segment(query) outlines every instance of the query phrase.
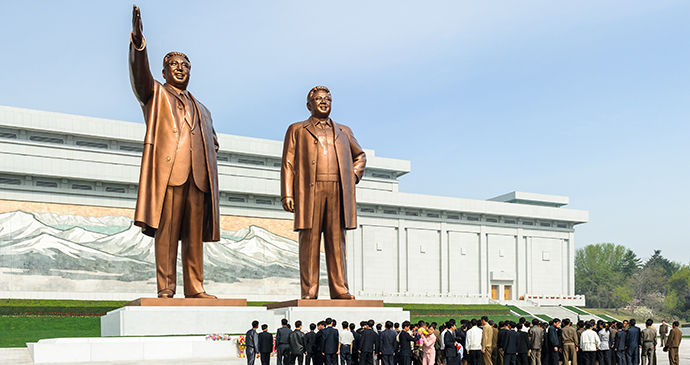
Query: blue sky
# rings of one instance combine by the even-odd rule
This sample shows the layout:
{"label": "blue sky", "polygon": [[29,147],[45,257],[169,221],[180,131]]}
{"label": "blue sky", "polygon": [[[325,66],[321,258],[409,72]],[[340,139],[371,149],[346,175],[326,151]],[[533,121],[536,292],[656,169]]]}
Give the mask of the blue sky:
{"label": "blue sky", "polygon": [[[375,1],[274,1],[139,1],[154,75],[159,78],[163,54],[173,50],[185,52],[193,64],[189,90],[211,110],[217,132],[281,140],[289,123],[307,118],[305,95],[315,85],[328,85],[334,97],[332,119],[351,127],[361,144],[379,156],[411,160],[413,172],[401,178],[400,191],[484,200],[513,190],[569,196],[572,208],[590,211],[590,222],[576,227],[576,247],[599,242],[621,243],[647,258],[655,248],[675,261],[690,262],[688,233],[689,180],[690,51],[688,45],[690,2],[675,1]],[[2,1],[3,70],[0,80],[0,105],[140,122],[144,120],[129,84],[127,58],[132,3],[123,1]]]}

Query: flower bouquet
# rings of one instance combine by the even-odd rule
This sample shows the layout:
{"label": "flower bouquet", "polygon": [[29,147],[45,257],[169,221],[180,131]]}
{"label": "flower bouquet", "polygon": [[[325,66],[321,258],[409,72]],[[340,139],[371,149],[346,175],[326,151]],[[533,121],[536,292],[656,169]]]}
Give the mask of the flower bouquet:
{"label": "flower bouquet", "polygon": [[238,338],[237,343],[239,351],[239,357],[241,358],[245,357],[244,351],[246,347],[246,337],[243,335]]}
{"label": "flower bouquet", "polygon": [[232,337],[228,334],[210,334],[206,335],[206,340],[219,341],[231,341],[232,339]]}

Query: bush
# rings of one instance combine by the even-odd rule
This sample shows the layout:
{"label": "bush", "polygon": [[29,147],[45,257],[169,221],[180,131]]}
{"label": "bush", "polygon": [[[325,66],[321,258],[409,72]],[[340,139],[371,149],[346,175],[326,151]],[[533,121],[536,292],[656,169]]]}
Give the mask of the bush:
{"label": "bush", "polygon": [[69,315],[92,316],[101,316],[112,310],[122,307],[128,301],[89,301],[67,300],[37,300],[15,299],[0,299],[0,315]]}

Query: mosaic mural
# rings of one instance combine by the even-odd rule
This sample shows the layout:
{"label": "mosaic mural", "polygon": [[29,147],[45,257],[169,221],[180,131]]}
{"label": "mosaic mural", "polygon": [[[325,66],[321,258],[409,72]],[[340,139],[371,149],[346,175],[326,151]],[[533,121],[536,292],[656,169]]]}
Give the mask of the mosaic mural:
{"label": "mosaic mural", "polygon": [[[139,227],[132,225],[132,210],[35,203],[22,203],[2,201],[0,207],[0,238],[0,290],[46,291],[67,290],[119,292],[155,292],[155,261],[153,239],[142,234]],[[204,270],[207,289],[219,292],[274,294],[285,294],[287,284],[299,293],[298,244],[295,240],[296,235],[291,229],[292,221],[284,220],[223,216],[221,220],[221,241],[204,244]],[[182,283],[180,262],[178,257],[178,283]],[[321,265],[324,275],[325,263],[323,256]]]}

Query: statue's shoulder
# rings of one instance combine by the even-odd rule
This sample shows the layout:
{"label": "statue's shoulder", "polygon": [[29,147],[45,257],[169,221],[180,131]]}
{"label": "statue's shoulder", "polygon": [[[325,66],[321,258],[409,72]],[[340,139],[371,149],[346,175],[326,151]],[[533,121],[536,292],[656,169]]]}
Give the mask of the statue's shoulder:
{"label": "statue's shoulder", "polygon": [[291,124],[288,128],[288,132],[291,132],[296,133],[301,131],[305,129],[309,123],[309,119],[306,120],[297,122]]}
{"label": "statue's shoulder", "polygon": [[343,131],[349,134],[352,134],[352,132],[351,128],[346,125],[333,121],[334,125],[335,125]]}
{"label": "statue's shoulder", "polygon": [[209,109],[202,103],[197,99],[195,97],[194,101],[195,100],[200,110],[201,110],[206,113],[209,118],[211,114],[211,113]]}

